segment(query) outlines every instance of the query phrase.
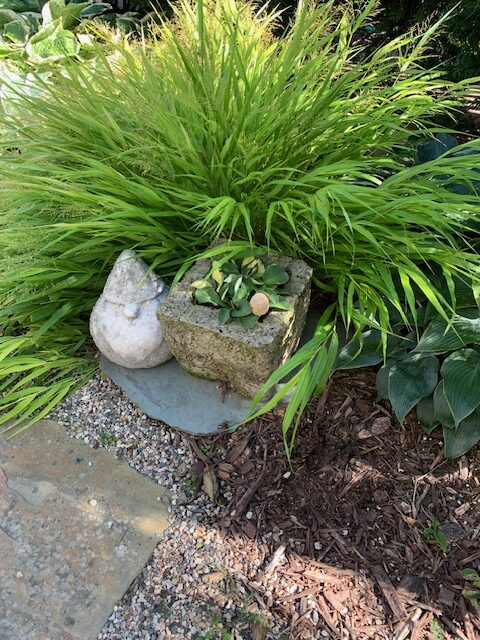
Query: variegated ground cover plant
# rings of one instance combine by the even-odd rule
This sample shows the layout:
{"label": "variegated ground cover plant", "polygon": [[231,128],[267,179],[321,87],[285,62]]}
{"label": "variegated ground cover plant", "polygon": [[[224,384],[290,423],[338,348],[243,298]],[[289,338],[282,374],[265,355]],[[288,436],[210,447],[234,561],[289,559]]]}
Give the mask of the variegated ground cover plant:
{"label": "variegated ground cover plant", "polygon": [[240,261],[231,260],[222,263],[214,261],[211,271],[206,278],[193,282],[192,286],[194,290],[193,298],[196,303],[219,308],[218,319],[220,324],[226,324],[236,319],[244,329],[253,329],[259,321],[263,317],[271,310],[287,311],[292,308],[289,302],[282,294],[282,288],[290,279],[288,272],[283,268],[273,263],[265,265],[261,258],[253,256],[247,256]]}

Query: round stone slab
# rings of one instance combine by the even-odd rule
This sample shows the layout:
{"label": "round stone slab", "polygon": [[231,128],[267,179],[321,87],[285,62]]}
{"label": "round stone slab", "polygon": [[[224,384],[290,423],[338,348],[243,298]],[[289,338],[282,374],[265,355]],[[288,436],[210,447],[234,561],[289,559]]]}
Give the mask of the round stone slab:
{"label": "round stone slab", "polygon": [[[222,389],[218,382],[199,378],[188,373],[173,359],[156,367],[148,369],[127,369],[113,363],[102,355],[100,362],[101,370],[124,390],[128,397],[144,411],[147,415],[172,427],[194,435],[212,435],[225,428],[234,427],[245,420],[251,409],[252,401],[234,392]],[[320,316],[317,311],[309,311],[299,347],[306,343],[313,336]]]}
{"label": "round stone slab", "polygon": [[124,390],[128,397],[144,411],[147,415],[172,427],[196,435],[207,435],[214,434],[223,429],[235,426],[246,418],[251,407],[251,401],[233,392],[225,392],[217,382],[206,380],[190,375],[173,359],[156,367],[148,369],[127,369],[111,362],[102,356],[100,362],[101,369],[120,387]]}

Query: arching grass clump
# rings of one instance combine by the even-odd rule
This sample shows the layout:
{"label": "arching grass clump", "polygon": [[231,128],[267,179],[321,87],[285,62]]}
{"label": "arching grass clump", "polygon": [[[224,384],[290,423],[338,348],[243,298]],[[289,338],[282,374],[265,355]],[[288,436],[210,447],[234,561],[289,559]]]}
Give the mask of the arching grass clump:
{"label": "arching grass clump", "polygon": [[[163,276],[173,276],[200,254],[220,254],[216,241],[228,239],[229,256],[251,255],[252,247],[302,258],[314,268],[316,285],[334,298],[314,339],[293,361],[302,366],[291,382],[297,385],[283,423],[286,437],[312,393],[320,391],[335,358],[334,320],[339,316],[347,328],[379,327],[386,341],[392,309],[405,316],[414,310],[417,291],[428,298],[440,314],[449,317],[456,301],[440,293],[429,276],[433,268],[449,284],[454,276],[477,280],[478,258],[467,238],[477,219],[479,198],[474,191],[477,164],[476,154],[446,155],[418,166],[414,162],[416,141],[438,133],[436,117],[452,114],[466,85],[454,85],[422,67],[425,46],[434,31],[402,35],[373,53],[363,53],[354,36],[376,6],[372,0],[355,13],[352,3],[301,4],[292,25],[280,39],[273,36],[279,15],[242,0],[181,0],[175,7],[174,20],[165,23],[143,44],[119,45],[114,56],[98,58],[94,74],[76,63],[35,99],[19,94],[16,113],[7,124],[16,129],[13,140],[3,140],[0,161],[0,375],[4,418],[22,418],[46,411],[90,371],[87,318],[114,260],[123,249],[134,248]],[[470,193],[459,195],[450,186],[464,184]]]}

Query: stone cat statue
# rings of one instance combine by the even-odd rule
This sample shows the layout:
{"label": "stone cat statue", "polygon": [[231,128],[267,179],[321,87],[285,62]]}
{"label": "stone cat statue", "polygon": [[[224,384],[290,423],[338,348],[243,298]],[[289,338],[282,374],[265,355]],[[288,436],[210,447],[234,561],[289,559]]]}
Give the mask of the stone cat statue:
{"label": "stone cat statue", "polygon": [[158,365],[173,357],[165,341],[163,329],[157,317],[158,306],[163,303],[168,294],[168,288],[163,281],[150,271],[144,261],[137,257],[134,251],[125,250],[120,254],[107,280],[103,291],[92,311],[90,319],[90,332],[99,351],[111,361],[126,368],[150,368]]}

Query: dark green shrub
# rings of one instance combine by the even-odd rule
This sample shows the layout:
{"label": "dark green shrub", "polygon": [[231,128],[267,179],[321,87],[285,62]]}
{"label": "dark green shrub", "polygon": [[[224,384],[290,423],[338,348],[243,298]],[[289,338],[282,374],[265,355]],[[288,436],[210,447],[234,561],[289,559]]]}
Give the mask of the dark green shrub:
{"label": "dark green shrub", "polygon": [[436,20],[449,11],[453,10],[450,20],[435,40],[435,46],[431,48],[436,58],[435,63],[442,61],[446,70],[453,79],[460,80],[467,77],[480,76],[480,2],[473,0],[424,0],[382,0],[384,10],[379,19],[379,27],[386,32],[387,37],[391,37],[427,20]]}

